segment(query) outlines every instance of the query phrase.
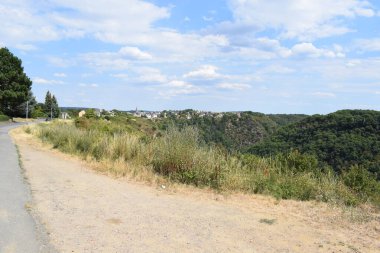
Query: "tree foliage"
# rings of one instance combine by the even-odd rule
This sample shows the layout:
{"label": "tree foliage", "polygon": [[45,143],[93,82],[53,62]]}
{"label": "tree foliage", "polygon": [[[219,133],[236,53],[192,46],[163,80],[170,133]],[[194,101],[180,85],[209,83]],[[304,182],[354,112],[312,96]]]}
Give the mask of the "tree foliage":
{"label": "tree foliage", "polygon": [[268,156],[280,153],[286,153],[292,150],[298,150],[302,153],[312,154],[316,156],[320,162],[332,166],[335,171],[340,172],[343,170],[347,170],[354,165],[359,165],[364,168],[380,177],[380,112],[367,110],[342,110],[325,116],[319,115],[315,115],[307,118],[297,123],[286,126],[278,130],[274,135],[270,136],[258,144],[251,147],[249,151],[255,154]]}
{"label": "tree foliage", "polygon": [[[274,133],[276,129],[285,124],[296,122],[308,116],[304,115],[267,115],[260,113],[251,112],[231,113],[225,113],[222,115],[210,114],[201,117],[200,115],[191,110],[180,111],[179,116],[166,112],[167,119],[163,120],[161,123],[161,128],[166,129],[169,125],[174,125],[182,128],[186,126],[193,126],[199,129],[202,140],[209,144],[215,144],[223,147],[230,151],[244,151],[252,145],[259,142],[266,137]],[[192,117],[189,119],[186,117],[188,116]]]}
{"label": "tree foliage", "polygon": [[27,76],[24,72],[22,65],[22,61],[11,53],[7,48],[0,48],[0,110],[7,115],[12,117],[17,116],[25,116],[25,111],[21,105],[31,98],[30,93],[32,82]]}
{"label": "tree foliage", "polygon": [[47,91],[45,98],[45,105],[44,103],[45,114],[53,118],[58,118],[60,113],[60,111],[56,97],[49,92],[51,91]]}

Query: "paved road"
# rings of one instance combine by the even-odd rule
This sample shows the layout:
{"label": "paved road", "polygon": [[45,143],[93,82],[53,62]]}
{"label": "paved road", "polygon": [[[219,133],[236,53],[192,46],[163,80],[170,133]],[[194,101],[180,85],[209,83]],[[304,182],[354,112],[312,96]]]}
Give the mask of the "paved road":
{"label": "paved road", "polygon": [[36,225],[31,215],[26,211],[26,207],[31,199],[30,193],[28,187],[24,181],[19,165],[17,151],[8,133],[9,130],[20,124],[1,124],[0,127],[0,253],[19,253],[29,252],[27,253],[41,252],[42,244],[39,240],[39,236],[36,229]]}

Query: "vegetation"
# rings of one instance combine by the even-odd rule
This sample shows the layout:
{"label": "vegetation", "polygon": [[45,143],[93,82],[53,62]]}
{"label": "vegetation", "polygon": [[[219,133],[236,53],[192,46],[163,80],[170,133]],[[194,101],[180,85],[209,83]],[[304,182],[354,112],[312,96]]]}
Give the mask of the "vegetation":
{"label": "vegetation", "polygon": [[24,103],[32,98],[31,89],[32,81],[28,78],[23,69],[21,60],[15,56],[6,48],[0,48],[0,110],[6,115],[12,117],[21,116],[25,116],[25,108]]}
{"label": "vegetation", "polygon": [[0,122],[3,121],[8,121],[9,119],[9,117],[0,113]]}
{"label": "vegetation", "polygon": [[43,140],[53,144],[53,146],[65,152],[79,155],[87,159],[92,159],[102,163],[104,168],[118,175],[149,175],[149,181],[153,177],[160,177],[177,182],[195,185],[201,187],[208,187],[221,191],[240,191],[250,193],[268,194],[280,199],[314,200],[347,205],[355,205],[368,202],[380,207],[380,184],[372,177],[370,173],[358,166],[352,166],[344,173],[338,175],[328,166],[321,166],[317,156],[310,154],[303,154],[297,151],[291,151],[287,153],[279,153],[270,157],[261,157],[251,154],[231,153],[220,147],[212,145],[206,145],[199,130],[190,126],[178,128],[172,125],[159,134],[152,127],[151,123],[144,125],[137,125],[149,121],[140,119],[121,117],[116,116],[113,121],[80,118],[74,123],[66,123],[54,122],[50,124],[42,124],[31,131]]}
{"label": "vegetation", "polygon": [[51,91],[47,91],[47,93],[45,97],[44,112],[45,114],[50,116],[52,118],[58,118],[60,113],[60,111],[56,97],[49,92]]}
{"label": "vegetation", "polygon": [[179,113],[179,115],[170,114],[169,112],[162,112],[168,117],[160,122],[160,129],[164,130],[171,125],[175,125],[181,128],[188,126],[193,126],[199,129],[201,137],[207,144],[215,144],[223,147],[230,151],[244,151],[254,144],[259,142],[273,133],[280,127],[287,124],[296,122],[305,118],[307,115],[267,115],[260,113],[249,112],[233,113],[226,113],[222,115],[214,114],[209,114],[201,116],[192,110],[186,110]]}
{"label": "vegetation", "polygon": [[295,149],[302,153],[312,155],[316,157],[322,166],[329,165],[337,172],[348,171],[351,167],[359,166],[362,170],[366,170],[379,179],[380,179],[380,112],[376,111],[362,110],[343,110],[325,116],[319,115],[315,115],[307,118],[299,122],[285,126],[258,144],[253,146],[249,149],[250,153],[262,156],[271,156],[283,153],[288,153]]}
{"label": "vegetation", "polygon": [[35,105],[33,109],[31,114],[32,118],[46,118],[47,116],[47,115],[44,108],[45,108],[45,105],[41,103],[39,103]]}

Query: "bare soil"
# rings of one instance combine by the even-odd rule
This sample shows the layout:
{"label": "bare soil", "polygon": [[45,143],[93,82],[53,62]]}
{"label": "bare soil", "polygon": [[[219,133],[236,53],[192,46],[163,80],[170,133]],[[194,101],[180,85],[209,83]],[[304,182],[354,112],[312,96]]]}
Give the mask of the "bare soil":
{"label": "bare soil", "polygon": [[12,134],[20,149],[25,175],[30,184],[33,200],[30,208],[37,214],[49,233],[51,243],[59,252],[261,252],[380,252],[380,219],[377,213],[362,212],[357,210],[345,211],[341,208],[329,206],[323,203],[290,201],[278,201],[267,196],[235,194],[220,194],[207,190],[202,190],[186,186],[171,186],[167,187],[153,186],[125,179],[118,179],[96,172],[85,162],[69,155],[65,155],[42,144],[35,139],[19,130]]}

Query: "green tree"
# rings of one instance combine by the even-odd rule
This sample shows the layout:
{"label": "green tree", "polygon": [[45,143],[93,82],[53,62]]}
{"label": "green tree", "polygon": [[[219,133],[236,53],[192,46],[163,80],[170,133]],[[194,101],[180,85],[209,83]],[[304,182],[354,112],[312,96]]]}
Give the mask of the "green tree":
{"label": "green tree", "polygon": [[43,103],[39,103],[35,105],[32,111],[31,116],[33,118],[42,118],[47,117],[47,115],[44,110],[45,105]]}
{"label": "green tree", "polygon": [[90,109],[86,110],[86,112],[85,117],[89,119],[94,118],[96,118],[96,114],[94,109]]}
{"label": "green tree", "polygon": [[58,118],[60,114],[60,111],[56,97],[53,94],[52,99],[52,107],[53,117]]}
{"label": "green tree", "polygon": [[7,48],[1,48],[0,51],[0,110],[7,115],[12,117],[19,116],[26,116],[20,110],[21,105],[29,99],[29,93],[31,89],[32,82],[27,76],[24,72],[22,65],[22,61],[11,53]]}
{"label": "green tree", "polygon": [[46,94],[45,98],[45,102],[44,106],[45,112],[48,116],[54,118],[58,118],[60,113],[60,111],[56,97],[50,93],[50,91],[49,90]]}
{"label": "green tree", "polygon": [[52,97],[50,91],[47,91],[45,98],[44,109],[45,113],[50,117],[52,116]]}

